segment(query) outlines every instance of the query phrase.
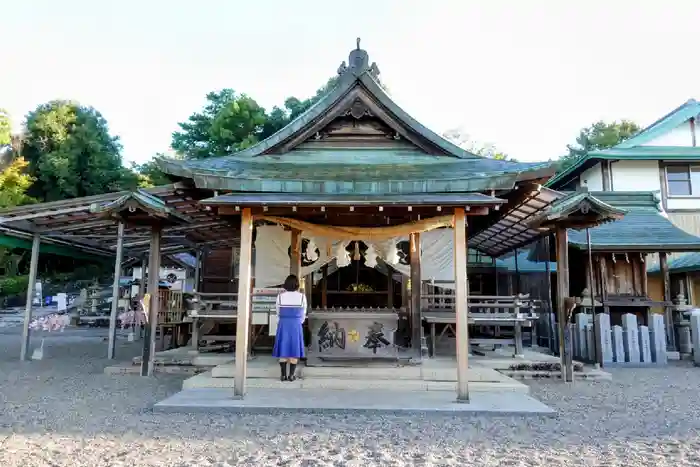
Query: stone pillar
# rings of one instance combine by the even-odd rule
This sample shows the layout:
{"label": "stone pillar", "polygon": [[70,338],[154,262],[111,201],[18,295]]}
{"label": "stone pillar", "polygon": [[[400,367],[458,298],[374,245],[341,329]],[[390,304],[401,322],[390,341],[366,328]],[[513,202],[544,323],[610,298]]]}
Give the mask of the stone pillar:
{"label": "stone pillar", "polygon": [[240,398],[244,397],[246,390],[247,362],[251,307],[252,255],[253,227],[253,220],[251,208],[243,208],[241,214],[241,244],[239,264],[239,279],[238,286],[235,359],[234,396]]}
{"label": "stone pillar", "polygon": [[610,321],[610,315],[605,313],[600,313],[595,315],[595,320],[596,334],[595,332],[597,353],[599,362],[603,367],[607,364],[613,362],[613,348]]}
{"label": "stone pillar", "polygon": [[693,361],[695,366],[700,366],[700,310],[696,309],[691,312],[690,321],[691,332],[691,336],[693,347]]}
{"label": "stone pillar", "polygon": [[640,363],[640,352],[638,328],[636,315],[629,313],[627,313],[622,316],[622,325],[624,332],[623,338],[625,355],[625,361],[631,363]]}
{"label": "stone pillar", "polygon": [[36,232],[33,236],[32,248],[31,255],[26,300],[21,347],[20,360],[27,360],[30,341],[30,330],[29,326],[32,320],[33,302],[36,284],[38,265],[38,261],[40,249],[40,235]]}
{"label": "stone pillar", "polygon": [[663,315],[653,313],[651,317],[650,328],[650,335],[652,359],[655,363],[664,365],[667,363],[666,340],[666,333]]}
{"label": "stone pillar", "polygon": [[614,357],[614,363],[623,363],[626,361],[625,356],[625,352],[623,338],[624,333],[622,327],[618,325],[614,325],[612,328],[612,338]]}
{"label": "stone pillar", "polygon": [[643,325],[639,327],[639,335],[640,357],[642,362],[647,363],[652,363],[651,348],[649,328]]}
{"label": "stone pillar", "polygon": [[108,341],[108,359],[115,359],[116,330],[116,325],[118,309],[120,285],[119,283],[122,270],[121,265],[123,254],[123,243],[124,229],[125,227],[123,222],[119,222],[118,226],[114,273],[114,277],[112,293],[112,302],[110,318],[110,323]]}
{"label": "stone pillar", "polygon": [[455,296],[456,330],[457,376],[457,401],[464,402],[469,402],[468,379],[468,357],[469,353],[468,330],[468,292],[467,273],[466,220],[464,208],[455,208],[454,215],[454,254],[455,276]]}
{"label": "stone pillar", "polygon": [[574,328],[572,339],[573,354],[575,357],[587,359],[588,357],[588,348],[587,343],[588,343],[586,327],[589,322],[589,315],[582,312],[575,315],[576,322]]}

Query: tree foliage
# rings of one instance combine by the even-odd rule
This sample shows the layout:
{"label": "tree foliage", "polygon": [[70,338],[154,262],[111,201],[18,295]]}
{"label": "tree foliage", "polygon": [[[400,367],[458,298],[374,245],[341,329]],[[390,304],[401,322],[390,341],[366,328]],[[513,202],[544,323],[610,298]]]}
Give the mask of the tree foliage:
{"label": "tree foliage", "polygon": [[26,172],[28,164],[22,157],[16,157],[0,173],[0,208],[12,207],[35,202],[36,200],[31,197],[27,194],[27,190],[31,187],[34,181],[33,177]]}
{"label": "tree foliage", "polygon": [[[131,169],[137,178],[137,184],[139,188],[148,188],[156,186],[165,185],[171,182],[167,175],[160,170],[154,158],[145,163],[141,164],[131,163]],[[155,156],[158,158],[163,157],[163,154],[160,153]]]}
{"label": "tree foliage", "polygon": [[480,143],[474,140],[461,128],[455,128],[445,131],[442,136],[454,144],[469,152],[484,157],[497,160],[502,160],[517,161],[503,152],[498,150],[494,145],[489,143],[485,144]]}
{"label": "tree foliage", "polygon": [[29,164],[29,171],[35,180],[28,193],[44,202],[105,193],[135,186],[136,180],[135,176],[122,166],[121,147],[118,138],[110,135],[106,121],[98,111],[91,107],[82,106],[74,102],[57,100],[41,105],[27,116],[25,133],[23,139],[22,154]]}
{"label": "tree foliage", "polygon": [[185,157],[195,159],[224,156],[249,147],[265,139],[281,129],[317,102],[337,84],[337,77],[333,77],[311,97],[303,100],[292,96],[285,100],[283,107],[274,106],[269,113],[251,97],[245,94],[239,94],[229,88],[207,94],[206,104],[202,110],[191,115],[187,121],[179,124],[180,130],[173,133],[171,146],[176,152]]}
{"label": "tree foliage", "polygon": [[623,120],[607,123],[603,121],[599,121],[581,130],[575,144],[567,146],[569,153],[560,160],[561,170],[565,169],[571,165],[579,158],[587,154],[591,151],[600,150],[611,148],[628,139],[638,133],[641,129],[636,123],[623,119]]}

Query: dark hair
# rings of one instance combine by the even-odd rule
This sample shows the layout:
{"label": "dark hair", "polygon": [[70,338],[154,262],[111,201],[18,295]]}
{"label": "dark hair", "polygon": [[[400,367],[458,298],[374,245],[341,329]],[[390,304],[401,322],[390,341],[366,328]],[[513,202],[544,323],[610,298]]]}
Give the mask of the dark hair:
{"label": "dark hair", "polygon": [[297,276],[292,274],[287,277],[284,282],[283,287],[285,290],[290,292],[297,291],[299,288],[299,281],[297,277]]}

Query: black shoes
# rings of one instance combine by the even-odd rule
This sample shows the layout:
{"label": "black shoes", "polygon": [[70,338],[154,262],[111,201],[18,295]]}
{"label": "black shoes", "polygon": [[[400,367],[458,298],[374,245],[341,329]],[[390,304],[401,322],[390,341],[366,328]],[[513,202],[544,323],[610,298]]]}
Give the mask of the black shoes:
{"label": "black shoes", "polygon": [[289,375],[287,375],[287,362],[280,362],[281,376],[279,381],[295,381],[296,379],[295,372],[297,364],[289,364]]}

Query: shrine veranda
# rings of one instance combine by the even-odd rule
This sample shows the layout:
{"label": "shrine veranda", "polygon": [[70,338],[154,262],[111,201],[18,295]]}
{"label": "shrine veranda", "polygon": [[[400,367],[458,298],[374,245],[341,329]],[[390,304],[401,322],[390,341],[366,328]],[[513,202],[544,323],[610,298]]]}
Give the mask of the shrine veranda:
{"label": "shrine veranda", "polygon": [[[122,268],[140,262],[153,272],[174,253],[191,250],[196,256],[194,297],[189,300],[158,288],[158,274],[147,275],[146,324],[140,374],[153,375],[156,365],[156,337],[193,351],[234,348],[234,395],[245,396],[250,355],[264,353],[275,330],[274,299],[287,273],[299,276],[309,301],[307,337],[309,367],[419,366],[440,353],[455,357],[457,400],[469,401],[469,352],[511,346],[516,359],[524,355],[524,334],[537,345],[535,330],[543,315],[551,317],[546,345],[560,357],[562,378],[570,382],[574,376],[573,356],[591,363],[615,363],[615,326],[620,324],[630,337],[634,315],[647,327],[642,341],[676,352],[674,324],[683,304],[673,303],[669,293],[661,303],[647,297],[645,257],[651,253],[700,250],[700,239],[683,233],[657,212],[653,194],[560,192],[542,186],[556,171],[551,163],[524,163],[484,158],[461,149],[417,122],[392,100],[380,82],[378,67],[358,45],[339,68],[337,85],[289,125],[262,142],[228,156],[199,160],[159,159],[159,166],[174,182],[166,186],[0,210],[0,224],[33,243],[28,297],[33,296],[40,247],[69,244],[95,256],[116,257],[114,294],[110,324],[109,356],[113,359]],[[616,231],[637,228],[641,213],[678,241],[667,245],[663,237],[635,244],[615,245]],[[599,324],[607,338],[595,334],[594,321],[582,317],[572,330],[575,314],[582,309],[611,316]],[[607,276],[628,268],[632,293],[619,294]],[[32,300],[27,301],[21,358],[28,358]],[[523,270],[524,262],[541,266],[537,286]],[[651,320],[652,309],[659,308],[666,321]],[[583,265],[570,271],[569,257]],[[440,348],[446,337],[455,347]],[[503,264],[514,259],[515,269]]]}

